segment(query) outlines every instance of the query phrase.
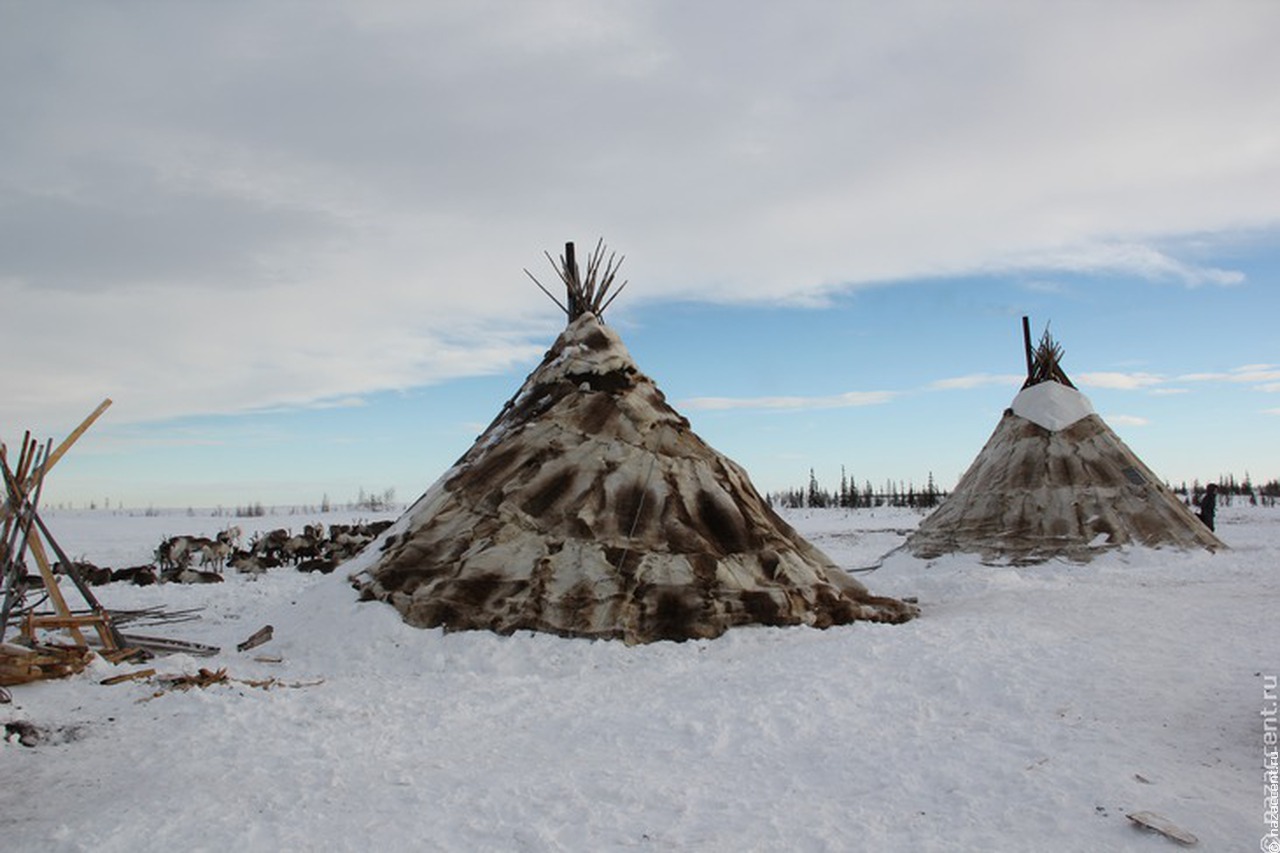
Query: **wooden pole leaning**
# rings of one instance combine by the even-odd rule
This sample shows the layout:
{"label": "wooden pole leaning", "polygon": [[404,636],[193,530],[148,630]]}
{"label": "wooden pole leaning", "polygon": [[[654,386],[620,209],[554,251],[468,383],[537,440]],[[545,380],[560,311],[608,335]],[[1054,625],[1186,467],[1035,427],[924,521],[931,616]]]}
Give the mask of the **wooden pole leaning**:
{"label": "wooden pole leaning", "polygon": [[[77,645],[88,646],[80,627],[89,626],[95,627],[105,650],[118,652],[123,646],[122,638],[111,622],[108,615],[51,534],[37,510],[46,475],[113,402],[107,397],[54,450],[50,439],[41,453],[27,432],[17,466],[11,470],[0,445],[0,466],[3,470],[6,499],[0,507],[0,526],[5,532],[5,564],[16,563],[24,552],[29,551],[38,568],[54,612],[50,617],[29,614],[24,624],[24,631],[33,641],[36,628],[66,629]],[[61,591],[43,542],[48,542],[91,610],[89,614],[74,615]],[[0,637],[6,627],[0,624]]]}
{"label": "wooden pole leaning", "polygon": [[[34,483],[30,481],[36,477],[43,478],[57,463],[113,402],[110,398],[106,398],[47,456],[34,472],[27,470],[18,474],[18,481],[24,493],[29,493]],[[0,508],[0,521],[7,522],[12,509],[7,500]]]}
{"label": "wooden pole leaning", "polygon": [[[25,550],[30,552],[37,566],[57,618],[61,620],[73,619],[71,611],[62,593],[39,536],[30,536],[35,517],[35,506],[23,490],[14,471],[10,469],[6,458],[0,455],[0,465],[7,490],[9,503],[20,527],[27,527],[22,533],[25,537]],[[77,645],[86,645],[84,637],[75,624],[64,625]],[[34,484],[38,495],[43,484],[43,477],[36,475]],[[21,471],[29,449],[24,447],[18,466]],[[18,551],[11,556],[14,561],[21,560],[22,548],[21,544]]]}

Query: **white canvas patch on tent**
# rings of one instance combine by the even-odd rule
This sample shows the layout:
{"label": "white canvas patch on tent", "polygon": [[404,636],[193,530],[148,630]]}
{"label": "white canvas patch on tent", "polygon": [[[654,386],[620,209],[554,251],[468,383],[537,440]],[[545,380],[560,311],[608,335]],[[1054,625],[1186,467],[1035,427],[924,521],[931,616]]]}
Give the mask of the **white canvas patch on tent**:
{"label": "white canvas patch on tent", "polygon": [[1086,396],[1076,389],[1051,381],[1032,385],[1022,390],[1014,399],[1010,407],[1014,413],[1050,431],[1059,431],[1086,417],[1095,413],[1091,403]]}

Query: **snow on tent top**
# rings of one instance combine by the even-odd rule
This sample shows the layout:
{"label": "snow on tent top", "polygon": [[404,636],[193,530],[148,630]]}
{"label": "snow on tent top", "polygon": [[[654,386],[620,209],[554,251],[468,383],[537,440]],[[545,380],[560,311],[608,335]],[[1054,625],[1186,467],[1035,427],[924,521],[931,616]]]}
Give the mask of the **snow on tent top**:
{"label": "snow on tent top", "polygon": [[598,245],[582,279],[569,244],[557,270],[566,284],[568,325],[538,366],[477,441],[396,523],[347,567],[363,598],[391,602],[409,625],[457,630],[486,629],[501,633],[532,630],[577,637],[622,639],[629,643],[716,637],[734,625],[808,625],[821,628],[861,620],[901,623],[917,615],[917,607],[894,599],[874,596],[776,515],[740,467],[705,444],[647,376],[640,372],[618,336],[600,319],[616,265],[613,256],[601,273],[602,245]]}
{"label": "snow on tent top", "polygon": [[1084,562],[1103,551],[1130,545],[1216,550],[1226,546],[1162,482],[1095,413],[1088,399],[1072,385],[1060,365],[1062,351],[1046,331],[1033,352],[1027,336],[1028,379],[980,453],[945,501],[909,537],[905,546],[918,557],[931,558],[953,552],[978,553],[989,561],[1028,564],[1059,557]]}

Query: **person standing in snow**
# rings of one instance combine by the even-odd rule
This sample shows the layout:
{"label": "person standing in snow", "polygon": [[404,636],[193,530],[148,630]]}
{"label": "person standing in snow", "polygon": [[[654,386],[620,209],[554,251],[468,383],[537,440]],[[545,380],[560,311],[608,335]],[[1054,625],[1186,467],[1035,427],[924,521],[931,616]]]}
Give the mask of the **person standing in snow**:
{"label": "person standing in snow", "polygon": [[1215,528],[1216,496],[1217,486],[1213,483],[1208,483],[1205,489],[1205,492],[1200,501],[1199,506],[1199,518],[1212,532]]}

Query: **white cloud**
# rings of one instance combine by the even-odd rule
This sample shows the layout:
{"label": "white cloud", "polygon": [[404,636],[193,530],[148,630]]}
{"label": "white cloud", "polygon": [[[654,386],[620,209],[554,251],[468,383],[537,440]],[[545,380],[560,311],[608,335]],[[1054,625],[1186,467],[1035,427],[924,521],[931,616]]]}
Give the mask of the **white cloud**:
{"label": "white cloud", "polygon": [[[58,322],[42,326],[39,346],[42,355],[22,377],[9,377],[10,395],[1,408],[38,415],[41,429],[76,423],[104,395],[114,398],[111,423],[157,420],[193,414],[221,414],[305,407],[351,407],[370,392],[403,389],[457,376],[492,374],[535,359],[545,350],[545,330],[528,326],[525,331],[487,327],[482,320],[433,314],[431,299],[412,293],[368,299],[358,293],[283,286],[260,293],[211,293],[193,289],[168,294],[149,288],[85,294],[0,289],[0,301],[18,317],[57,316]],[[7,335],[0,339],[0,353],[15,341]]]}
{"label": "white cloud", "polygon": [[1121,415],[1109,415],[1104,418],[1108,423],[1123,426],[1130,426],[1139,427],[1149,425],[1149,419],[1139,416],[1119,414]]}
{"label": "white cloud", "polygon": [[1202,261],[1188,240],[1237,228],[1272,228],[1280,218],[1280,159],[1274,155],[1273,81],[1280,77],[1280,51],[1259,35],[1280,29],[1280,6],[1120,3],[1103,6],[971,4],[963,15],[939,14],[936,4],[594,3],[401,3],[339,0],[313,7],[167,3],[142,13],[132,4],[19,4],[5,14],[0,62],[21,85],[0,88],[0,114],[23,117],[0,128],[0,301],[9,317],[57,316],[58,324],[13,324],[0,341],[0,361],[30,365],[0,376],[0,423],[68,418],[107,392],[121,395],[118,418],[137,419],[304,404],[503,369],[539,350],[550,325],[528,322],[541,299],[519,272],[567,238],[590,242],[602,233],[629,257],[630,298],[784,301],[815,306],[843,287],[988,271],[1120,273],[1193,286],[1238,284],[1241,273]]}
{"label": "white cloud", "polygon": [[1204,285],[1228,286],[1241,284],[1246,278],[1240,271],[1197,265],[1182,261],[1150,245],[1138,243],[1098,243],[1072,246],[1061,249],[1035,250],[1025,255],[1012,257],[1006,262],[1015,268],[1024,267],[1065,270],[1089,273],[1122,273],[1156,281],[1173,281],[1192,288]]}
{"label": "white cloud", "polygon": [[1165,381],[1163,377],[1153,374],[1146,373],[1100,372],[1087,372],[1076,375],[1076,382],[1083,386],[1099,388],[1123,390],[1130,390],[1153,387]]}
{"label": "white cloud", "polygon": [[1230,381],[1245,383],[1250,383],[1280,380],[1280,368],[1270,365],[1256,365],[1245,368],[1241,368],[1231,373]]}
{"label": "white cloud", "polygon": [[1235,384],[1252,384],[1261,383],[1258,390],[1273,391],[1280,385],[1272,384],[1280,379],[1280,366],[1269,364],[1252,364],[1239,367],[1223,372],[1207,372],[1188,374],[1178,377],[1181,381],[1230,383]]}
{"label": "white cloud", "polygon": [[1021,283],[1022,288],[1030,292],[1045,294],[1057,294],[1067,292],[1067,287],[1063,284],[1059,282],[1048,280],[1034,280]]}
{"label": "white cloud", "polygon": [[1189,393],[1189,389],[1183,388],[1168,387],[1168,388],[1152,388],[1149,393],[1155,396],[1167,396],[1180,395]]}
{"label": "white cloud", "polygon": [[1026,379],[1025,375],[976,373],[964,376],[955,377],[933,381],[928,387],[932,390],[964,390],[987,386],[1007,386],[1015,388]]}
{"label": "white cloud", "polygon": [[876,391],[872,392],[851,392],[827,396],[783,396],[748,398],[708,397],[691,398],[678,403],[677,408],[681,410],[699,410],[712,411],[735,410],[798,410],[856,407],[878,405],[886,403],[898,396],[900,392]]}
{"label": "white cloud", "polygon": [[256,414],[263,414],[293,411],[297,409],[322,410],[360,408],[366,407],[369,402],[362,396],[348,396],[334,399],[319,399],[306,402],[298,405],[283,407],[272,407],[262,408],[251,410]]}

